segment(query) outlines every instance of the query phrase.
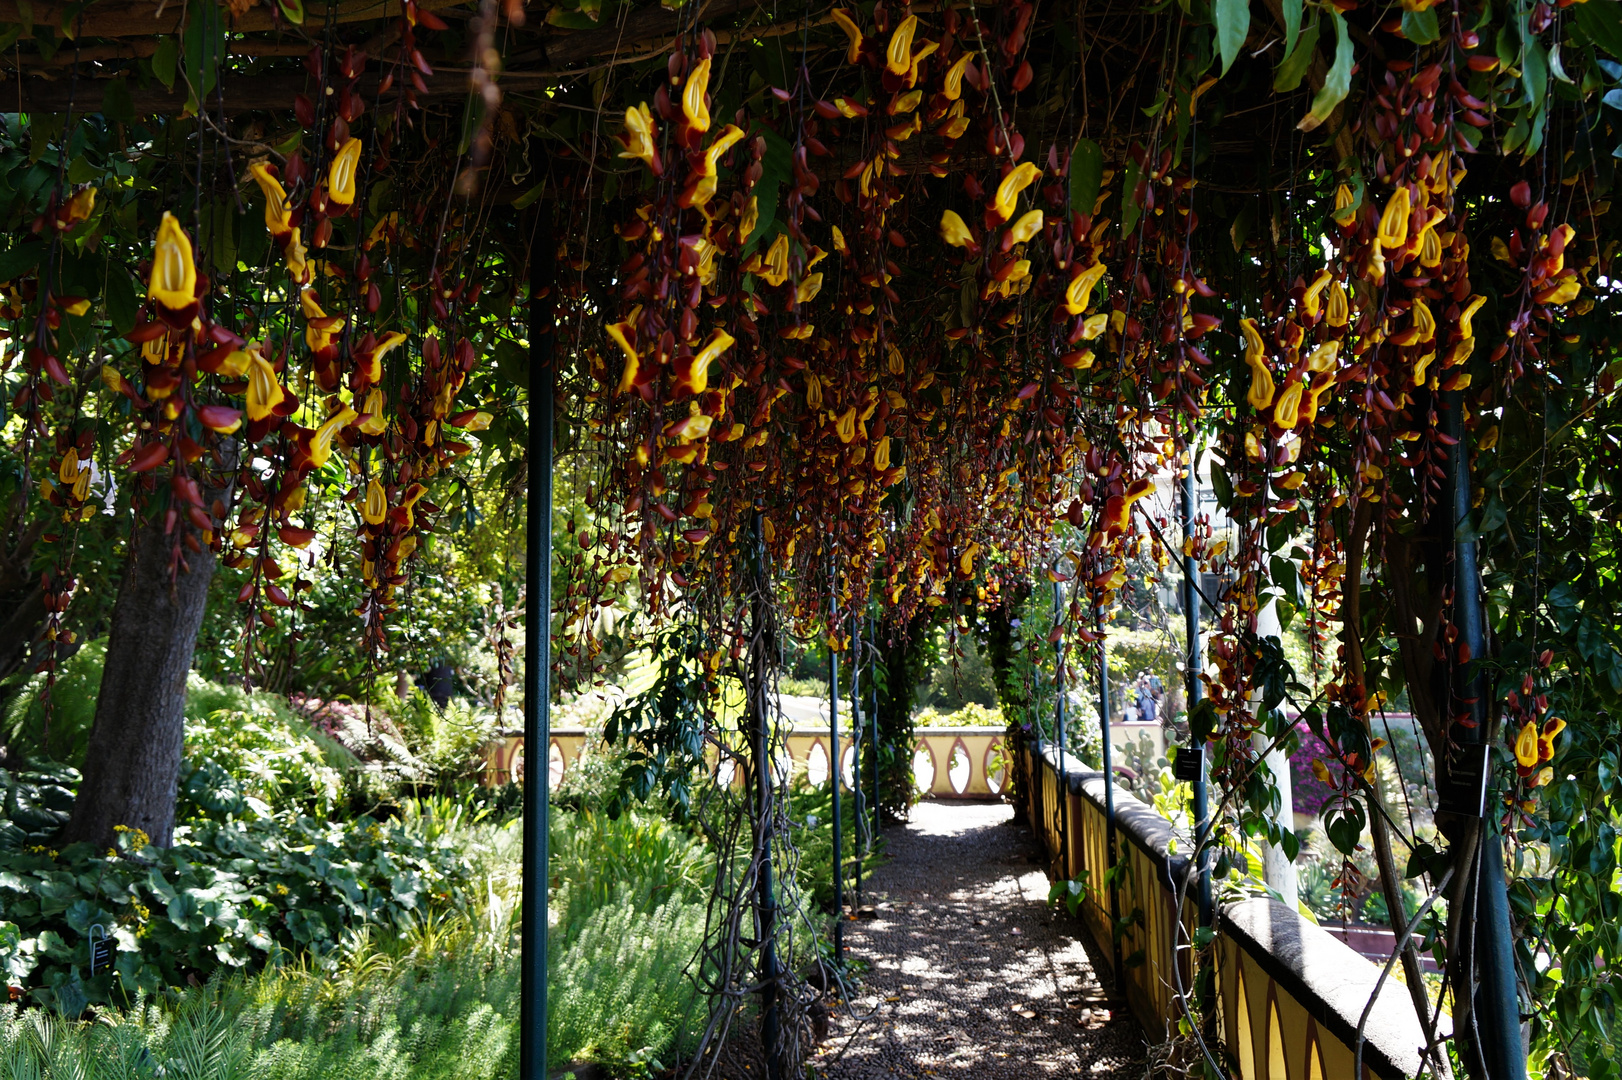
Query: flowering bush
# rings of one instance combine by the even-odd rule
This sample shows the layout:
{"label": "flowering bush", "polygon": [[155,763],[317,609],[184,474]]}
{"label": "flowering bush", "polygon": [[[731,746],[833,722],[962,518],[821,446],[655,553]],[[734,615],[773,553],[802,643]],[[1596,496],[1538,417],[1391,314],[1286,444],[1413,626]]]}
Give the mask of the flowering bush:
{"label": "flowering bush", "polygon": [[1300,747],[1290,758],[1294,812],[1318,816],[1324,806],[1335,790],[1316,777],[1311,767],[1313,760],[1335,760],[1335,755],[1326,742],[1309,730],[1304,723],[1296,726]]}

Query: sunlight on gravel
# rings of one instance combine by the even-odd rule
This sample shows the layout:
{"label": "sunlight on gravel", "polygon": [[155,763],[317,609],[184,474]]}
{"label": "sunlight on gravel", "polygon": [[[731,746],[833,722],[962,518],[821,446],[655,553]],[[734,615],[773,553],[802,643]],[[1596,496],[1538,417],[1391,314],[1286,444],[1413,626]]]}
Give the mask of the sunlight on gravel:
{"label": "sunlight on gravel", "polygon": [[819,1075],[838,1080],[898,1077],[1016,1077],[1068,1075],[1135,1080],[1142,1075],[1143,1035],[1123,1006],[1109,1001],[1095,976],[1077,924],[1046,909],[1047,879],[1028,857],[1035,849],[1029,830],[1014,825],[1008,804],[930,801],[915,806],[910,824],[886,830],[890,861],[868,882],[863,902],[877,907],[877,918],[847,923],[845,938],[851,958],[871,964],[847,1010],[838,1013],[817,1059]]}

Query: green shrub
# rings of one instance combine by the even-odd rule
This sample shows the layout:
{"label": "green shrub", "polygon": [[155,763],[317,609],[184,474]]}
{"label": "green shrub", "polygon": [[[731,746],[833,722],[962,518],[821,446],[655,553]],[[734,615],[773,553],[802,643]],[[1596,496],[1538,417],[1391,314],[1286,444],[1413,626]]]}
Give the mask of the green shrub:
{"label": "green shrub", "polygon": [[[167,850],[148,849],[141,833],[122,832],[119,851],[98,852],[83,843],[57,851],[38,843],[0,854],[0,969],[28,1000],[76,1017],[90,1004],[119,1003],[225,969],[256,967],[301,953],[320,958],[334,952],[346,933],[362,927],[405,930],[425,915],[452,907],[469,885],[470,865],[467,854],[451,843],[428,844],[406,829],[365,818],[345,822],[251,817],[237,821],[228,814],[224,820],[201,820],[177,829],[176,844]],[[113,971],[90,975],[88,931],[99,923],[117,946]],[[241,796],[214,795],[223,802]]]}
{"label": "green shrub", "polygon": [[105,655],[105,640],[88,641],[75,654],[60,663],[47,700],[47,675],[33,674],[20,684],[6,707],[0,739],[12,752],[12,758],[44,759],[78,764],[83,761],[93,723]]}
{"label": "green shrub", "polygon": [[685,972],[695,958],[704,936],[706,908],[683,899],[673,899],[648,911],[640,903],[647,891],[636,883],[623,885],[610,900],[571,928],[572,940],[558,943],[549,953],[549,1060],[554,1067],[576,1059],[602,1062],[622,1072],[641,1060],[685,1052],[692,1043],[697,987]]}
{"label": "green shrub", "polygon": [[[240,700],[211,691],[228,689],[205,684],[209,689],[207,704],[228,703],[195,719],[188,717],[185,734],[185,755],[188,768],[206,773],[222,786],[227,776],[251,811],[261,816],[283,813],[307,813],[326,818],[346,797],[345,766],[353,768],[353,759],[332,742],[321,737],[288,710],[269,706],[260,695],[242,694]],[[189,694],[188,712],[195,701]]]}

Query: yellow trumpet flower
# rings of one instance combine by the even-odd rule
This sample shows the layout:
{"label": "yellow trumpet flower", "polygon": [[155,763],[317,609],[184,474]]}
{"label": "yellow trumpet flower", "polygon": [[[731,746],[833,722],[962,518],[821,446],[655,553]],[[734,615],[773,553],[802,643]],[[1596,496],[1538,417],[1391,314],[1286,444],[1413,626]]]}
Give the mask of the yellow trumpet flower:
{"label": "yellow trumpet flower", "polygon": [[787,233],[780,233],[768,250],[760,276],[774,287],[781,286],[788,276],[788,257],[789,249]]}
{"label": "yellow trumpet flower", "polygon": [[1239,322],[1246,344],[1245,361],[1252,371],[1251,385],[1247,397],[1248,403],[1260,413],[1272,405],[1275,394],[1275,381],[1265,362],[1265,345],[1254,319],[1245,318]]}
{"label": "yellow trumpet flower", "polygon": [[306,262],[306,249],[301,240],[299,227],[294,227],[284,249],[286,267],[296,283],[305,284],[311,280],[312,274]]}
{"label": "yellow trumpet flower", "polygon": [[707,344],[693,357],[689,379],[683,380],[685,388],[696,394],[704,393],[708,388],[708,372],[710,365],[728,350],[735,342],[733,336],[721,329],[716,329]]}
{"label": "yellow trumpet flower", "polygon": [[647,104],[643,102],[637,106],[627,107],[625,115],[624,148],[617,156],[621,158],[632,158],[640,160],[651,169],[654,165],[656,154],[654,143],[654,122]]}
{"label": "yellow trumpet flower", "polygon": [[929,41],[910,55],[905,80],[906,85],[910,87],[916,84],[919,67],[922,61],[937,51],[941,44],[937,41]]}
{"label": "yellow trumpet flower", "polygon": [[1001,181],[994,196],[993,209],[1000,220],[1006,220],[1012,216],[1017,206],[1018,197],[1023,190],[1036,180],[1040,173],[1036,165],[1029,162],[1024,162],[1014,168]]}
{"label": "yellow trumpet flower", "polygon": [[1331,272],[1327,269],[1321,269],[1304,291],[1302,299],[1303,310],[1308,318],[1316,318],[1320,311],[1320,303],[1322,295],[1332,279]]}
{"label": "yellow trumpet flower", "polygon": [[1439,266],[1442,256],[1442,246],[1433,224],[1422,231],[1420,238],[1420,263],[1422,267],[1431,268]]}
{"label": "yellow trumpet flower", "polygon": [[278,380],[273,365],[254,349],[247,353],[249,359],[248,384],[246,395],[246,409],[250,420],[258,421],[269,417],[285,399],[285,392]]}
{"label": "yellow trumpet flower", "polygon": [[1024,214],[1010,227],[1009,234],[1012,238],[1013,243],[1026,243],[1044,227],[1044,217],[1042,209],[1034,209]]}
{"label": "yellow trumpet flower", "polygon": [[60,218],[62,228],[69,228],[88,219],[93,212],[97,191],[94,186],[87,185],[74,193],[64,206]]}
{"label": "yellow trumpet flower", "polygon": [[362,433],[373,436],[381,435],[386,429],[386,418],[384,414],[384,402],[381,387],[374,387],[365,399],[364,408],[366,419],[359,424],[358,428]]}
{"label": "yellow trumpet flower", "polygon": [[170,311],[180,311],[195,303],[196,273],[191,242],[173,214],[166,211],[162,217],[155,244],[148,296]]}
{"label": "yellow trumpet flower", "polygon": [[1345,327],[1349,319],[1349,302],[1345,288],[1337,281],[1332,281],[1328,287],[1325,308],[1325,322],[1332,327]]}
{"label": "yellow trumpet flower", "polygon": [[1522,767],[1530,768],[1538,763],[1538,726],[1533,722],[1528,720],[1522,728],[1516,739],[1514,750],[1517,761]]}
{"label": "yellow trumpet flower", "polygon": [[1090,302],[1092,290],[1105,272],[1105,265],[1100,262],[1085,269],[1071,281],[1066,290],[1065,307],[1068,314],[1079,315],[1085,311]]}
{"label": "yellow trumpet flower", "polygon": [[949,209],[943,212],[940,224],[940,232],[944,241],[953,247],[964,247],[974,242],[973,236],[969,228],[960,215]]}
{"label": "yellow trumpet flower", "polygon": [[820,272],[807,275],[796,288],[796,303],[803,304],[812,301],[819,293],[823,283],[823,276]]}
{"label": "yellow trumpet flower", "polygon": [[1274,423],[1280,428],[1287,431],[1296,428],[1299,418],[1299,411],[1305,384],[1299,379],[1289,382],[1278,397],[1274,407]]}
{"label": "yellow trumpet flower", "polygon": [[881,471],[890,468],[890,454],[891,436],[884,436],[876,440],[873,450],[873,466],[875,470]]}
{"label": "yellow trumpet flower", "polygon": [[1336,222],[1342,225],[1350,225],[1355,215],[1354,195],[1348,185],[1342,183],[1336,188],[1335,205],[1332,216]]}
{"label": "yellow trumpet flower", "polygon": [[316,351],[329,347],[337,334],[341,333],[346,322],[343,317],[337,317],[336,325],[322,327],[315,325],[316,320],[325,323],[329,318],[321,307],[315,291],[309,287],[301,291],[300,297],[302,314],[310,322],[306,327],[306,340],[309,347]]}
{"label": "yellow trumpet flower", "polygon": [[681,107],[684,117],[690,127],[699,132],[706,132],[712,123],[705,99],[711,68],[711,60],[705,57],[693,69],[683,86]]}
{"label": "yellow trumpet flower", "polygon": [[328,173],[327,191],[329,202],[344,211],[353,204],[356,192],[356,177],[362,145],[358,138],[352,137],[345,141],[334,158]]}
{"label": "yellow trumpet flower", "polygon": [[852,405],[835,419],[835,432],[842,443],[849,443],[855,438],[856,424],[856,408]]}
{"label": "yellow trumpet flower", "polygon": [[911,64],[911,45],[918,26],[918,18],[914,15],[910,15],[895,28],[887,48],[886,67],[889,72],[896,75],[906,74]]}
{"label": "yellow trumpet flower", "polygon": [[314,467],[318,469],[324,466],[330,458],[333,440],[339,431],[355,419],[358,414],[352,407],[346,405],[317,427],[311,439],[309,458]]}
{"label": "yellow trumpet flower", "polygon": [[711,146],[705,151],[699,168],[682,196],[683,205],[702,209],[714,195],[718,181],[717,164],[720,158],[745,135],[736,125],[729,124]]}
{"label": "yellow trumpet flower", "polygon": [[1341,342],[1335,341],[1328,341],[1314,348],[1307,358],[1306,365],[1308,370],[1315,373],[1330,372],[1335,367]]}
{"label": "yellow trumpet flower", "polygon": [[363,389],[381,382],[383,356],[407,340],[407,335],[400,332],[392,332],[387,335],[365,354],[356,359],[355,384],[357,389]]}
{"label": "yellow trumpet flower", "polygon": [[375,477],[368,481],[362,512],[363,520],[370,525],[378,525],[382,523],[387,514],[388,508],[386,493],[381,483]]}
{"label": "yellow trumpet flower", "polygon": [[1397,189],[1387,204],[1381,216],[1378,229],[1378,240],[1383,249],[1392,250],[1406,245],[1411,208],[1411,199],[1408,188],[1404,186]]}
{"label": "yellow trumpet flower", "polygon": [[1435,337],[1436,324],[1434,317],[1423,300],[1415,298],[1411,313],[1413,328],[1419,332],[1418,342],[1425,343],[1433,341]]}
{"label": "yellow trumpet flower", "polygon": [[273,237],[280,239],[292,233],[291,212],[287,205],[287,194],[279,180],[270,174],[267,166],[262,163],[250,164],[249,172],[257,182],[266,199],[264,218],[267,229]]}
{"label": "yellow trumpet flower", "polygon": [[842,8],[834,8],[831,12],[832,19],[846,34],[849,40],[847,51],[847,62],[853,64],[859,61],[864,36],[848,11]]}
{"label": "yellow trumpet flower", "polygon": [[959,58],[947,71],[944,78],[943,93],[948,100],[957,101],[961,95],[961,83],[963,75],[970,57],[970,53],[964,52]]}
{"label": "yellow trumpet flower", "polygon": [[608,324],[605,329],[610,338],[618,344],[625,356],[625,364],[616,393],[626,393],[634,387],[640,369],[640,357],[637,351],[631,344],[629,335],[633,330],[632,324],[628,322]]}

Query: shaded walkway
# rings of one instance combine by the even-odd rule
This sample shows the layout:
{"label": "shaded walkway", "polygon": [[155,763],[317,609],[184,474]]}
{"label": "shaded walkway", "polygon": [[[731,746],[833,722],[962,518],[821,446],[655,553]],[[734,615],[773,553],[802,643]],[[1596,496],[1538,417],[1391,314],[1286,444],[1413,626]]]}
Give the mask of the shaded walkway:
{"label": "shaded walkway", "polygon": [[1143,1073],[1144,1037],[1122,1002],[1109,1001],[1080,942],[1080,924],[1047,908],[1048,879],[1030,857],[1035,848],[1029,830],[1012,825],[1013,807],[1002,803],[955,803],[935,801],[916,805],[909,825],[886,830],[889,860],[867,884],[864,900],[877,908],[875,919],[846,923],[845,939],[851,959],[869,964],[853,1006],[858,1017],[872,1013],[863,1023],[838,1014],[818,1060],[820,1075],[846,1080],[886,1077],[993,1077],[1072,1076],[1137,1080]]}

